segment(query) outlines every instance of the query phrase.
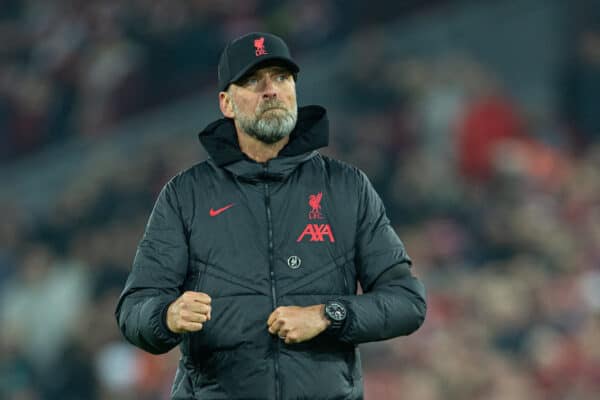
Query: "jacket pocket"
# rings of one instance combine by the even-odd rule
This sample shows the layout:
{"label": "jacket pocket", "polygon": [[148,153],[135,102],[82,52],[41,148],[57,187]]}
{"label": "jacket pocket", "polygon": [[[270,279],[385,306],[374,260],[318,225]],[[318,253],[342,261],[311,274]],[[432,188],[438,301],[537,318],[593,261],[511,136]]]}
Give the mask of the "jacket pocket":
{"label": "jacket pocket", "polygon": [[202,292],[204,288],[204,285],[207,269],[208,264],[203,262],[199,260],[193,260],[194,265],[196,273],[195,280],[194,291],[198,292]]}
{"label": "jacket pocket", "polygon": [[353,388],[354,384],[355,377],[356,357],[356,348],[353,348],[352,350],[345,353],[346,355],[346,361],[348,368],[348,373],[347,380]]}
{"label": "jacket pocket", "polygon": [[[196,259],[191,259],[192,269],[192,274],[190,280],[193,282],[189,289],[194,291],[199,292],[203,291],[207,267],[207,264],[201,261]],[[192,345],[193,337],[193,333],[186,333],[183,339],[182,348],[182,352],[186,355],[191,356],[193,353]]]}
{"label": "jacket pocket", "polygon": [[343,289],[343,295],[352,295],[356,294],[356,272],[355,265],[352,259],[345,258],[338,261],[339,274],[340,278],[340,285]]}
{"label": "jacket pocket", "polygon": [[346,295],[350,294],[349,284],[347,275],[346,270],[347,266],[343,263],[339,264],[338,265],[338,274],[340,283],[340,287],[343,288],[342,294]]}
{"label": "jacket pocket", "polygon": [[353,349],[349,347],[345,348],[338,346],[326,348],[313,348],[295,349],[290,346],[282,349],[279,359],[281,385],[284,398],[321,399],[346,399],[353,398],[354,386],[355,386]]}

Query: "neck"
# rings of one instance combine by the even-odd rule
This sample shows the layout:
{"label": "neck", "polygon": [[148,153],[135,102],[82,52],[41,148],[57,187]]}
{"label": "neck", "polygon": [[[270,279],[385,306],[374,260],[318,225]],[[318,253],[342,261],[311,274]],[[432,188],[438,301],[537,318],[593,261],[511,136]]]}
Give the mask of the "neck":
{"label": "neck", "polygon": [[270,144],[265,143],[252,136],[249,135],[239,130],[237,132],[238,141],[241,151],[254,161],[261,163],[266,162],[276,157],[281,150],[289,141],[289,136],[286,136],[277,142]]}

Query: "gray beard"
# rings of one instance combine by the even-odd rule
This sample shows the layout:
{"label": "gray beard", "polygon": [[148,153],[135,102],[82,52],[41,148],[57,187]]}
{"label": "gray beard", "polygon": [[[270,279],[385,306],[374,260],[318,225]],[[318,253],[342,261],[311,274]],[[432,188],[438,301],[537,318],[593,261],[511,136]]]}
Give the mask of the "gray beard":
{"label": "gray beard", "polygon": [[[236,103],[232,103],[234,111],[236,115],[236,120],[243,131],[264,143],[268,144],[272,144],[277,142],[291,133],[295,126],[297,121],[297,109],[289,111],[277,100],[273,100],[268,102],[263,103],[257,112],[253,115],[242,115],[235,104]],[[275,107],[282,107],[274,111],[265,111]]]}

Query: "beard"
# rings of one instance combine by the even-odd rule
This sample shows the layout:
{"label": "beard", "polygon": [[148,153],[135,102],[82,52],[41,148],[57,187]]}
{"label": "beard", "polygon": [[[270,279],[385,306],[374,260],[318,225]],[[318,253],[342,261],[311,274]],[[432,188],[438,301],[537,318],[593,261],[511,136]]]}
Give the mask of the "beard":
{"label": "beard", "polygon": [[288,110],[282,102],[276,99],[266,101],[260,105],[253,115],[241,113],[234,102],[232,102],[237,121],[243,131],[264,143],[268,144],[272,144],[277,142],[291,133],[295,126],[297,121],[297,110],[296,106],[293,110]]}

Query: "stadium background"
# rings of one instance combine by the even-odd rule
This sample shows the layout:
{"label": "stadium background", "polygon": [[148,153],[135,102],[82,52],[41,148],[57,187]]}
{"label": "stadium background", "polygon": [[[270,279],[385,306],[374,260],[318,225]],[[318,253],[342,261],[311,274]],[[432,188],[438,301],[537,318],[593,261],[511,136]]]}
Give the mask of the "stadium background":
{"label": "stadium background", "polygon": [[159,357],[144,354],[122,341],[112,313],[156,194],[169,177],[206,157],[195,134],[219,114],[216,99],[216,62],[224,42],[249,30],[268,30],[285,37],[302,68],[298,85],[299,104],[320,103],[330,110],[333,143],[326,152],[355,164],[367,172],[387,204],[389,215],[415,261],[416,272],[428,287],[429,309],[425,325],[414,336],[363,346],[366,399],[596,399],[600,391],[600,5],[599,1],[520,0],[504,1],[391,1],[325,0],[167,1],[1,0],[0,5],[0,343],[0,399],[167,399],[178,351]]}

